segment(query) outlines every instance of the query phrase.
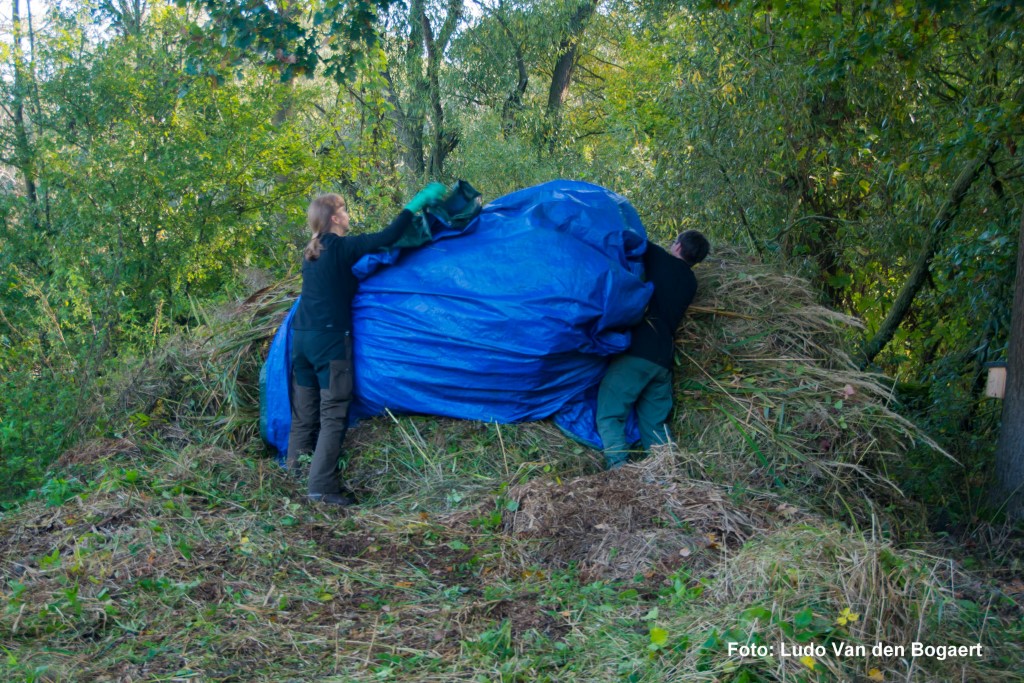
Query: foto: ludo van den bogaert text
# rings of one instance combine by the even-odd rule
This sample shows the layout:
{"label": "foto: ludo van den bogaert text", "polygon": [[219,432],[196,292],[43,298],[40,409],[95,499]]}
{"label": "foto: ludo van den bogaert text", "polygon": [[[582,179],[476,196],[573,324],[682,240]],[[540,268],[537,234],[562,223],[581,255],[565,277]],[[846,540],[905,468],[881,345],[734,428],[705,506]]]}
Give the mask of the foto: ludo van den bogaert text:
{"label": "foto: ludo van den bogaert text", "polygon": [[740,644],[733,642],[728,643],[728,655],[744,657],[820,657],[831,655],[842,658],[865,657],[920,657],[933,658],[940,661],[953,658],[983,657],[983,649],[981,644],[967,645],[935,645],[913,642],[908,645],[894,645],[878,642],[871,646],[860,644],[852,644],[841,641],[837,641],[824,645],[812,643],[798,644],[780,642],[775,645]]}

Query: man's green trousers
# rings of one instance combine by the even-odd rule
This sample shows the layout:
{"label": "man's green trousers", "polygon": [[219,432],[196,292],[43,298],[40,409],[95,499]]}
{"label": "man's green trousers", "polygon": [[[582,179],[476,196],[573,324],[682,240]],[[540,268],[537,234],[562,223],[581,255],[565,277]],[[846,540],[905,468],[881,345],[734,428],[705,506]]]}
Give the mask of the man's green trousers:
{"label": "man's green trousers", "polygon": [[656,444],[671,443],[671,437],[666,423],[671,412],[673,403],[672,375],[670,370],[645,359],[628,355],[622,355],[613,359],[601,383],[598,394],[596,422],[598,431],[603,443],[607,468],[613,469],[622,465],[628,457],[630,444],[626,435],[626,421],[635,406],[642,443],[645,450]]}

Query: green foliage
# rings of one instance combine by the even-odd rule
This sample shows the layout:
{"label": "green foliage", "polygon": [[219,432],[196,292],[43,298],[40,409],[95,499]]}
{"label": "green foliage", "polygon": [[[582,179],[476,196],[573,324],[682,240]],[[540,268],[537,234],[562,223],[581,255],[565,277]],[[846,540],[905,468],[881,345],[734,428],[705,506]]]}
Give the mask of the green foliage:
{"label": "green foliage", "polygon": [[80,397],[76,379],[72,373],[52,373],[47,369],[36,372],[16,367],[10,358],[0,364],[0,371],[5,377],[5,390],[0,396],[0,479],[5,482],[0,502],[16,500],[41,483],[44,472],[52,460],[68,442],[75,430]]}
{"label": "green foliage", "polygon": [[[889,311],[963,162],[995,143],[994,158],[962,206],[931,264],[931,278],[877,365],[889,375],[929,385],[929,398],[915,401],[916,414],[969,467],[971,481],[983,480],[999,413],[981,394],[983,362],[1005,357],[1018,211],[1009,197],[1021,191],[1017,142],[1020,135],[1020,9],[1003,3],[940,4],[917,1],[890,6],[849,3],[692,3],[672,10],[658,3],[640,5],[641,29],[620,32],[598,73],[603,77],[600,105],[581,105],[578,132],[588,134],[583,150],[596,171],[604,154],[618,162],[618,173],[603,171],[601,177],[625,188],[656,235],[665,237],[682,227],[697,227],[712,236],[712,244],[743,242],[766,259],[779,260],[815,281],[825,303],[864,319],[870,336]],[[919,465],[925,478],[945,470],[951,478],[933,488],[917,476],[908,485],[918,491],[945,489],[933,502],[948,501],[957,473],[926,458]]]}
{"label": "green foliage", "polygon": [[[19,171],[35,176],[35,198],[7,190],[0,197],[0,298],[0,364],[12,387],[0,400],[0,436],[5,472],[13,476],[12,496],[39,482],[42,471],[62,449],[89,429],[94,401],[81,402],[102,384],[104,362],[110,357],[158,348],[167,333],[197,323],[197,306],[230,300],[297,268],[305,209],[311,196],[323,191],[341,191],[349,196],[354,222],[380,223],[395,210],[394,177],[378,165],[391,149],[378,126],[362,127],[370,104],[323,107],[333,97],[322,84],[282,85],[272,73],[233,67],[213,52],[192,53],[190,17],[175,8],[156,5],[146,21],[117,35],[101,36],[91,30],[88,14],[54,14],[51,30],[34,34],[34,73],[38,75],[24,109],[32,120],[30,158]],[[361,203],[364,198],[374,203],[367,211]]]}
{"label": "green foliage", "polygon": [[220,77],[219,72],[205,64],[205,56],[213,49],[231,58],[235,67],[250,61],[280,71],[280,79],[286,82],[301,74],[311,78],[321,65],[324,75],[340,81],[352,80],[358,74],[364,51],[377,42],[376,21],[379,13],[388,12],[393,0],[374,0],[370,2],[348,3],[331,0],[317,4],[316,11],[302,17],[299,7],[265,2],[240,2],[233,0],[176,0],[180,6],[192,5],[202,8],[210,20],[204,28],[191,27],[192,42],[188,50],[190,61],[188,68],[194,73]]}
{"label": "green foliage", "polygon": [[[131,41],[111,46],[94,60],[66,65],[44,91],[66,115],[69,134],[54,137],[43,151],[54,208],[49,229],[67,239],[58,253],[43,254],[59,270],[51,287],[71,303],[70,292],[87,293],[72,302],[84,311],[112,314],[125,327],[145,327],[159,312],[168,317],[188,316],[188,296],[206,297],[227,287],[242,268],[275,266],[276,256],[258,244],[267,225],[264,209],[297,211],[296,198],[304,195],[317,171],[301,138],[287,128],[275,129],[270,120],[291,95],[273,82],[233,83],[219,86],[205,79],[190,78],[175,68],[172,46]],[[125,291],[123,283],[131,282],[134,291]]]}
{"label": "green foliage", "polygon": [[503,136],[501,122],[497,115],[486,113],[464,123],[462,143],[452,155],[449,168],[453,176],[468,179],[485,194],[486,201],[519,189],[565,176],[572,176],[563,167],[565,160],[549,159],[537,160],[530,140],[522,136]]}

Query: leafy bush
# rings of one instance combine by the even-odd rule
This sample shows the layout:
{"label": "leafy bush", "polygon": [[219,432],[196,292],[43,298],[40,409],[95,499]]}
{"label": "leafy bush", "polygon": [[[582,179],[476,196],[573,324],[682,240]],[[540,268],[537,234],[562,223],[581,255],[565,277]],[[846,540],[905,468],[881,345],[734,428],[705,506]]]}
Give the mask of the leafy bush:
{"label": "leafy bush", "polygon": [[44,472],[66,444],[69,435],[75,430],[80,392],[73,376],[44,372],[13,369],[5,374],[5,390],[0,393],[0,480],[5,482],[0,501],[15,500],[42,481]]}

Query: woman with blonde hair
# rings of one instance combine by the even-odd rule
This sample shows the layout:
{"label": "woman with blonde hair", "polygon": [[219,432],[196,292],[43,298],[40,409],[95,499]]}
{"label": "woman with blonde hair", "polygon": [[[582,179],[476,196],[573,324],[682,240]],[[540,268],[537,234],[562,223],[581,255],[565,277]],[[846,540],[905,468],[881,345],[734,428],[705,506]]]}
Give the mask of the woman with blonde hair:
{"label": "woman with blonde hair", "polygon": [[373,234],[348,236],[349,217],[343,198],[335,193],[318,196],[309,206],[306,219],[313,236],[303,252],[301,298],[292,325],[291,426],[288,449],[289,470],[297,471],[299,455],[312,452],[308,489],[310,500],[340,505],[354,504],[354,499],[342,490],[340,471],[341,448],[347,428],[353,385],[352,344],[352,301],[359,283],[350,269],[362,256],[395,243],[412,222],[413,213],[439,201],[445,193],[445,186],[434,182],[418,193],[386,229]]}

